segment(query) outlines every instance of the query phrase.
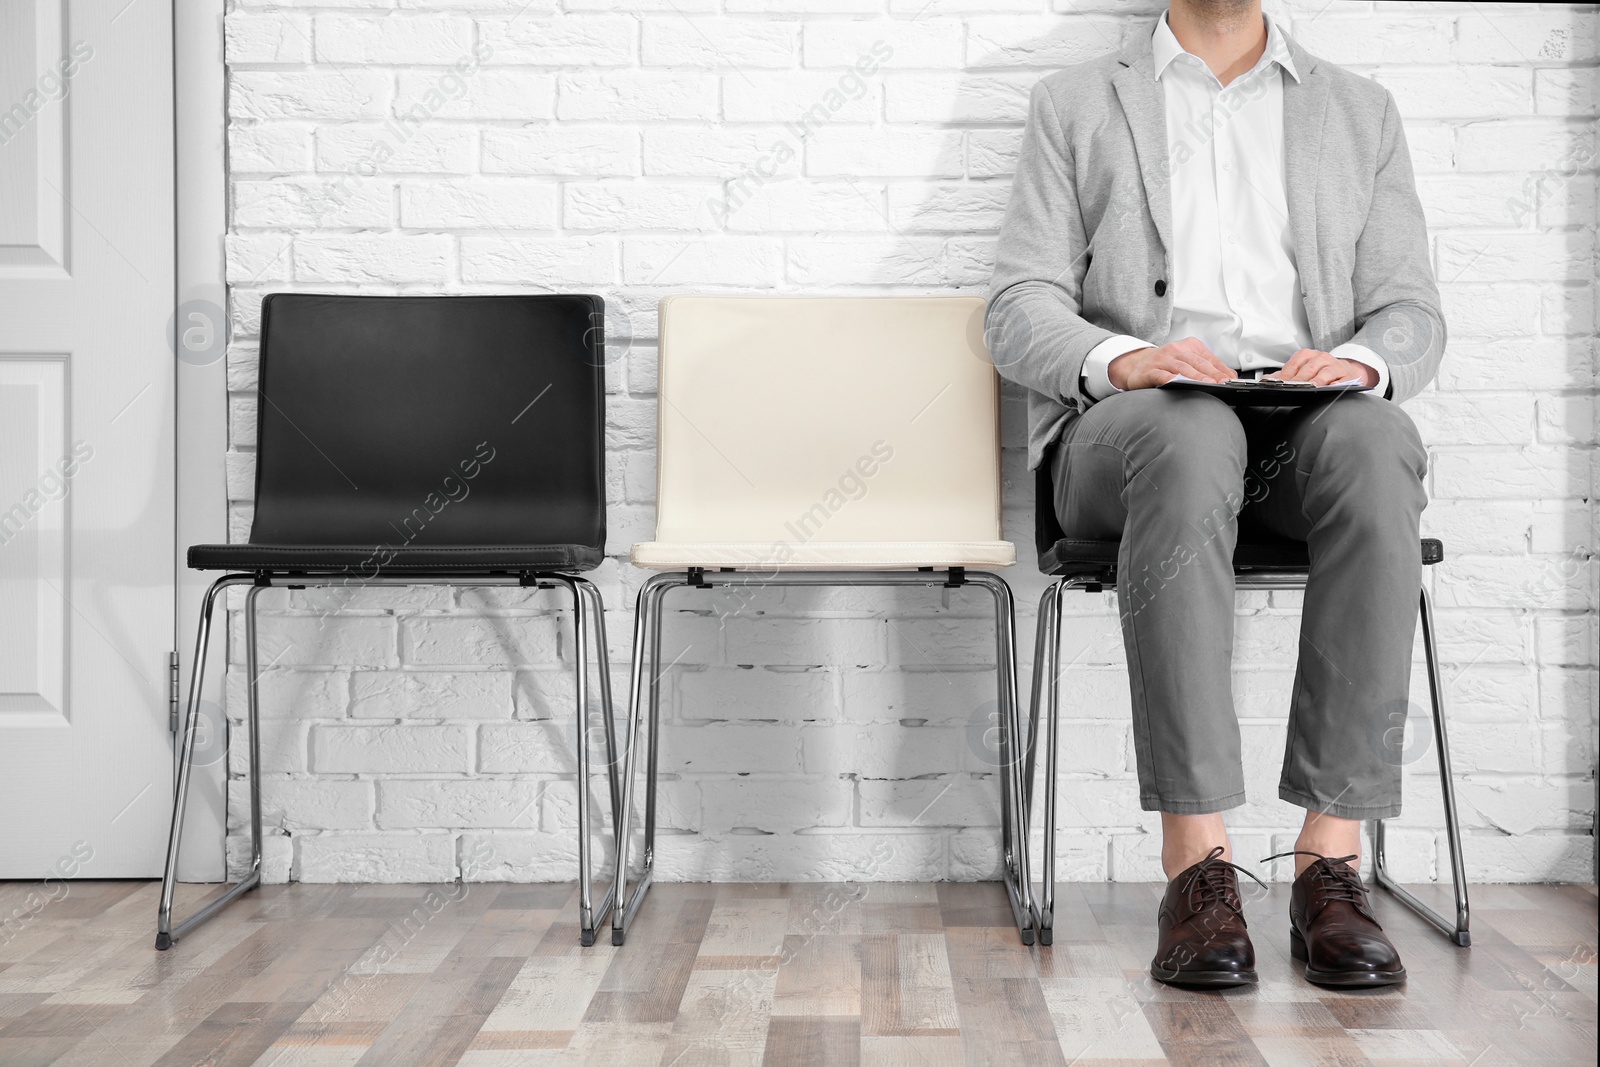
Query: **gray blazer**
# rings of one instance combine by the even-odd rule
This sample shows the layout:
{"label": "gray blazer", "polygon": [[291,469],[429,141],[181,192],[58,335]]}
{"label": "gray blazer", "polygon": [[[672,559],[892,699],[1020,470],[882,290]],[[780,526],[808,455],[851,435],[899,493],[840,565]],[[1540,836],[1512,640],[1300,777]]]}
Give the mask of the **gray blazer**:
{"label": "gray blazer", "polygon": [[[1029,388],[1029,467],[1036,467],[1068,421],[1094,402],[1080,387],[1083,359],[1096,344],[1118,332],[1162,342],[1172,321],[1169,279],[1172,222],[1163,92],[1153,73],[1151,41],[1153,21],[1133,30],[1124,50],[1054,72],[1033,87],[1013,189],[1000,232],[985,321],[986,339],[1001,375]],[[1387,360],[1391,373],[1389,397],[1398,402],[1414,396],[1435,376],[1446,340],[1421,206],[1399,115],[1387,88],[1307,53],[1292,38],[1287,41],[1302,80],[1285,79],[1283,92],[1287,201],[1296,257],[1314,348],[1326,351],[1354,339]]]}

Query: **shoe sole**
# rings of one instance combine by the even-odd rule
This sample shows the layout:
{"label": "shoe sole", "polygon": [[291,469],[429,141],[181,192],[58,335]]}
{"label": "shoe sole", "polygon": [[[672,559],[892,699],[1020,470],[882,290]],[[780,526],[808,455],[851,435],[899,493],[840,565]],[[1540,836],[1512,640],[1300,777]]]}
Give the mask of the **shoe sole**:
{"label": "shoe sole", "polygon": [[1341,988],[1355,988],[1378,987],[1400,984],[1406,981],[1407,973],[1404,969],[1388,972],[1361,970],[1326,972],[1317,970],[1309,965],[1309,954],[1302,935],[1291,926],[1290,937],[1291,957],[1307,964],[1303,975],[1307,981],[1322,986]]}
{"label": "shoe sole", "polygon": [[1215,971],[1181,972],[1169,976],[1159,972],[1153,966],[1149,972],[1155,980],[1171,986],[1182,988],[1223,988],[1257,984],[1259,975],[1254,971]]}

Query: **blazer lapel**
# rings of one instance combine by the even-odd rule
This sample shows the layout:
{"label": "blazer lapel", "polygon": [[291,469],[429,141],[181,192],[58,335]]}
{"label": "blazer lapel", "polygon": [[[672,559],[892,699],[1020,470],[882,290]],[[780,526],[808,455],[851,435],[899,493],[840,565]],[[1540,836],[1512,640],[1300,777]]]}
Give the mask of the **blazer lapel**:
{"label": "blazer lapel", "polygon": [[1170,252],[1172,245],[1171,203],[1164,101],[1160,85],[1154,77],[1150,46],[1151,24],[1144,24],[1134,30],[1130,41],[1121,58],[1125,64],[1111,79],[1130,129],[1135,147],[1137,165],[1142,179],[1151,216],[1164,247]]}
{"label": "blazer lapel", "polygon": [[1314,339],[1324,338],[1327,324],[1320,275],[1316,222],[1317,214],[1316,200],[1324,120],[1329,97],[1329,81],[1316,67],[1316,60],[1290,40],[1289,44],[1300,80],[1284,74],[1283,111],[1287,205],[1296,263],[1305,297],[1308,322]]}

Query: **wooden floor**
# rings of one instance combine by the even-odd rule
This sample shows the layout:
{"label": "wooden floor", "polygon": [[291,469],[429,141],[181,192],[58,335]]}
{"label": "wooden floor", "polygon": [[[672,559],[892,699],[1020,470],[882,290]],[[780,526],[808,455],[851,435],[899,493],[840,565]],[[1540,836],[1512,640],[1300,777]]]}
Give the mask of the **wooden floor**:
{"label": "wooden floor", "polygon": [[[624,949],[578,947],[570,886],[277,886],[255,892],[165,954],[152,950],[157,891],[152,883],[0,883],[0,1065],[266,1065],[296,1067],[582,1063],[692,1067],[696,1065],[861,1063],[886,1065],[1003,1064],[1541,1065],[1593,1063],[1596,1057],[1596,896],[1592,887],[1476,887],[1473,949],[1460,951],[1381,893],[1376,902],[1411,971],[1408,987],[1335,994],[1306,985],[1286,953],[1286,891],[1281,887],[1249,906],[1262,980],[1253,990],[1198,995],[1156,985],[1146,977],[1159,887],[1134,884],[1063,885],[1055,946],[1022,948],[998,885],[657,885]],[[183,887],[185,909],[208,888]]]}

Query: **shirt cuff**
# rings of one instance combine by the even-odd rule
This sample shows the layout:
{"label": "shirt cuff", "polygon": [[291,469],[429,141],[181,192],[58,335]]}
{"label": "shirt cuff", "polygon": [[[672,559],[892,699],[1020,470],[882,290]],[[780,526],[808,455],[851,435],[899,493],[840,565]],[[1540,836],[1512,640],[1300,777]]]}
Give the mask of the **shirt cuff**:
{"label": "shirt cuff", "polygon": [[1359,362],[1374,369],[1377,373],[1378,379],[1371,392],[1385,399],[1389,398],[1390,371],[1387,362],[1366,346],[1353,342],[1347,342],[1335,347],[1329,354],[1336,358]]}
{"label": "shirt cuff", "polygon": [[1139,338],[1128,335],[1113,335],[1095,346],[1085,358],[1081,374],[1083,391],[1097,401],[1120,391],[1109,379],[1109,365],[1117,357],[1135,350],[1152,347],[1159,347]]}

